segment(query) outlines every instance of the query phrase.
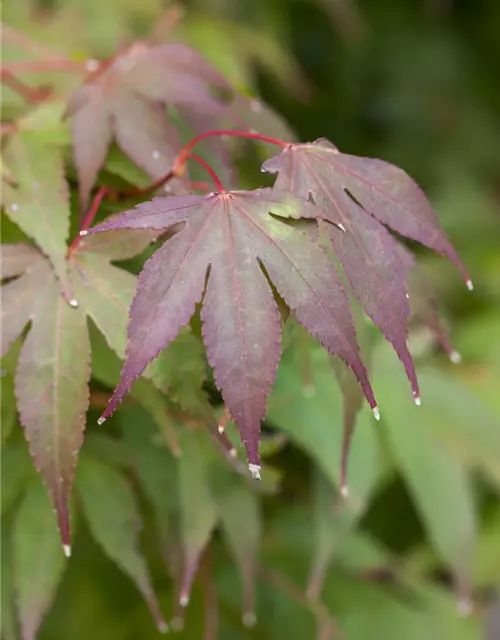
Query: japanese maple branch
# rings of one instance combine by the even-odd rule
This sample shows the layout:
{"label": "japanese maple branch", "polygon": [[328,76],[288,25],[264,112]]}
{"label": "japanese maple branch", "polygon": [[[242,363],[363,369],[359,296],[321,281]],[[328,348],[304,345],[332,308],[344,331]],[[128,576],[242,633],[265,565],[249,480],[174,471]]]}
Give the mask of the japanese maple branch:
{"label": "japanese maple branch", "polygon": [[252,139],[270,143],[284,148],[288,146],[289,143],[279,139],[259,134],[260,133],[237,130],[212,130],[200,134],[187,143],[178,155],[177,162],[179,165],[183,165],[191,154],[191,150],[200,142],[210,137],[227,136],[231,136]]}

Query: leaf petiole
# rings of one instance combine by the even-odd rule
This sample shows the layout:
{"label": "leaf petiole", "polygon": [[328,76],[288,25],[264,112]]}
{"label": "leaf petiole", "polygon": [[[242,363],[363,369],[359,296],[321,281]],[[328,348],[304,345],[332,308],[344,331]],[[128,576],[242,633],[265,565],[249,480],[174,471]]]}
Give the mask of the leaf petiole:
{"label": "leaf petiole", "polygon": [[92,223],[98,211],[103,199],[109,194],[109,189],[106,187],[101,187],[97,192],[87,213],[83,220],[78,233],[69,246],[67,255],[70,257],[80,242],[82,236],[86,235],[86,232]]}

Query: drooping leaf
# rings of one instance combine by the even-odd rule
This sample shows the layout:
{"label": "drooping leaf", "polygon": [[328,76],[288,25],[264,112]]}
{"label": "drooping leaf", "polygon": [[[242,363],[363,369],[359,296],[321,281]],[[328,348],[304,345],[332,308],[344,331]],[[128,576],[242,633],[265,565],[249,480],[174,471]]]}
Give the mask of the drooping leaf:
{"label": "drooping leaf", "polygon": [[43,280],[34,293],[31,328],[21,350],[15,380],[15,387],[19,414],[36,468],[41,474],[51,495],[56,510],[63,544],[67,554],[70,548],[70,526],[68,502],[79,450],[82,445],[88,401],[88,382],[90,374],[90,347],[84,310],[70,307],[61,295],[59,285],[48,266],[43,264],[37,268],[37,275]]}
{"label": "drooping leaf", "polygon": [[[21,342],[17,341],[8,352],[1,360],[1,369],[0,389],[1,395],[0,418],[1,422],[0,427],[1,436],[0,441],[3,445],[8,439],[12,432],[17,421],[17,408],[15,394],[15,371],[21,346]],[[2,331],[1,340],[3,342],[4,336]],[[2,298],[2,307],[5,302]]]}
{"label": "drooping leaf", "polygon": [[161,543],[166,544],[173,525],[174,515],[178,510],[177,481],[177,468],[175,459],[161,441],[161,433],[143,408],[136,406],[130,406],[124,411],[122,421],[125,440],[133,450],[133,467],[139,479],[141,487],[153,507],[160,533]]}
{"label": "drooping leaf", "polygon": [[144,559],[140,552],[138,542],[138,533],[140,526],[140,516],[131,487],[119,472],[92,458],[82,456],[80,462],[76,479],[76,486],[82,501],[85,514],[92,534],[108,556],[134,581],[147,602],[158,629],[163,633],[168,630],[151,583],[148,569]]}
{"label": "drooping leaf", "polygon": [[427,425],[432,414],[426,419],[426,405],[419,408],[405,401],[401,391],[404,382],[394,366],[394,361],[387,349],[379,347],[374,357],[374,371],[380,396],[386,398],[383,424],[394,458],[407,485],[431,542],[443,561],[452,569],[456,577],[458,588],[466,592],[469,587],[468,583],[476,530],[476,516],[474,498],[467,470],[451,450],[432,433]]}
{"label": "drooping leaf", "polygon": [[310,573],[307,592],[310,598],[316,599],[320,596],[326,573],[330,565],[334,553],[338,548],[344,537],[346,528],[342,528],[342,515],[336,504],[334,488],[321,471],[317,469],[313,472],[312,485],[312,506],[313,510],[311,522],[314,541]]}
{"label": "drooping leaf", "polygon": [[261,189],[250,192],[226,192],[204,196],[174,196],[157,199],[114,217],[88,231],[92,233],[122,229],[165,229],[182,222],[186,223],[182,230],[164,244],[146,264],[138,280],[137,292],[130,311],[127,356],[120,382],[102,418],[111,415],[134,381],[151,361],[175,338],[194,313],[196,304],[204,297],[202,310],[203,332],[209,360],[226,405],[238,425],[252,471],[259,475],[258,449],[260,422],[265,416],[267,399],[273,383],[281,352],[281,319],[266,274],[304,327],[324,345],[332,355],[338,355],[353,369],[372,408],[377,408],[359,351],[347,296],[330,261],[308,233],[286,222],[285,218],[313,217],[317,209],[285,192]]}
{"label": "drooping leaf", "polygon": [[421,375],[422,390],[425,395],[422,423],[429,430],[465,464],[481,471],[500,492],[500,467],[498,463],[500,456],[500,420],[488,407],[483,404],[475,394],[464,385],[449,375],[427,367],[422,370]]}
{"label": "drooping leaf", "polygon": [[225,79],[196,52],[181,44],[167,44],[159,46],[150,46],[138,41],[88,78],[86,83],[75,92],[70,101],[67,112],[72,116],[72,129],[75,162],[79,177],[81,206],[85,208],[98,171],[103,166],[111,140],[115,137],[119,146],[138,165],[155,179],[163,175],[172,167],[175,156],[180,146],[179,136],[166,115],[165,104],[188,104],[203,112],[217,112],[222,106],[214,96],[212,88],[230,89]]}
{"label": "drooping leaf", "polygon": [[227,469],[215,466],[212,473],[212,482],[213,492],[220,516],[222,528],[226,538],[228,545],[240,568],[242,583],[243,620],[245,625],[252,626],[255,618],[255,593],[256,566],[261,534],[261,515],[257,497],[241,479],[236,477]]}
{"label": "drooping leaf", "polygon": [[182,453],[178,463],[178,481],[181,521],[181,532],[184,555],[183,569],[179,597],[180,606],[186,607],[188,603],[192,586],[200,560],[202,554],[217,523],[219,515],[216,503],[210,489],[209,463],[210,459],[209,450],[207,446],[206,434],[201,431],[192,432],[185,430],[182,435],[181,444]]}
{"label": "drooping leaf", "polygon": [[25,489],[32,481],[37,479],[25,442],[13,444],[9,443],[2,446],[1,457],[1,473],[2,483],[1,506],[1,513],[4,514],[15,502],[22,494]]}
{"label": "drooping leaf", "polygon": [[60,541],[54,520],[50,501],[42,484],[38,481],[30,487],[15,519],[12,532],[13,552],[14,581],[17,598],[17,606],[22,640],[35,640],[39,628],[46,613],[54,598],[65,567],[65,560],[60,547]]}
{"label": "drooping leaf", "polygon": [[441,229],[437,218],[423,192],[401,169],[380,160],[356,157],[340,153],[337,148],[324,138],[312,143],[290,145],[279,154],[263,163],[263,170],[278,174],[276,188],[287,189],[314,202],[329,221],[342,224],[346,232],[340,235],[331,226],[330,235],[333,248],[341,263],[354,294],[360,301],[365,311],[392,344],[405,367],[407,375],[411,383],[415,400],[419,402],[419,391],[414,365],[406,344],[407,322],[410,312],[406,282],[406,270],[399,248],[399,244],[389,233],[384,225],[447,256],[459,267],[468,283],[469,277],[452,246]]}
{"label": "drooping leaf", "polygon": [[66,243],[69,231],[69,190],[64,176],[63,149],[53,144],[48,144],[38,132],[20,131],[9,138],[3,155],[15,179],[15,185],[3,184],[3,200],[6,214],[24,232],[34,240],[42,252],[51,260],[64,292],[68,300],[72,299],[71,288],[68,278],[66,258]]}
{"label": "drooping leaf", "polygon": [[[302,360],[299,351],[293,348],[285,352],[279,368],[275,386],[269,403],[268,418],[272,425],[289,434],[291,439],[306,451],[320,468],[328,480],[337,488],[340,484],[340,466],[343,437],[342,432],[343,420],[342,397],[336,383],[329,356],[317,345],[309,344],[310,356],[310,389],[303,389]],[[368,411],[360,410],[357,419],[357,427],[352,436],[350,459],[349,492],[342,505],[351,523],[361,516],[368,506],[370,496],[376,487],[381,471],[380,451],[373,422]]]}

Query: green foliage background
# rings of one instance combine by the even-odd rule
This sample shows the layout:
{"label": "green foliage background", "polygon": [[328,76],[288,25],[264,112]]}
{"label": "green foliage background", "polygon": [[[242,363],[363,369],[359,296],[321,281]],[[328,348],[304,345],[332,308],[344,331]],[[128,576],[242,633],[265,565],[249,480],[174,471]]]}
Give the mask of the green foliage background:
{"label": "green foliage background", "polygon": [[[198,433],[159,417],[153,394],[146,409],[134,404],[124,405],[110,424],[97,430],[100,397],[114,386],[117,363],[104,343],[94,346],[93,401],[76,481],[73,558],[65,564],[48,502],[31,464],[15,412],[9,353],[2,382],[2,638],[12,640],[18,637],[17,613],[52,603],[39,635],[42,640],[125,640],[155,638],[158,632],[130,577],[146,571],[133,539],[140,527],[140,542],[165,618],[176,608],[173,575],[180,555],[172,539],[196,548],[212,535],[179,638],[212,640],[343,638],[350,640],[467,640],[500,637],[493,625],[500,575],[500,147],[498,61],[500,57],[500,4],[495,0],[303,0],[192,0],[174,33],[197,48],[239,87],[260,96],[283,115],[303,141],[325,136],[347,153],[383,158],[405,169],[422,185],[474,280],[475,292],[469,295],[453,268],[442,259],[420,252],[424,269],[437,292],[462,361],[458,367],[448,362],[425,329],[413,327],[410,340],[422,385],[422,408],[414,408],[398,360],[367,324],[368,338],[374,342],[371,372],[383,419],[377,426],[364,407],[358,418],[349,468],[350,498],[341,509],[337,494],[343,406],[329,358],[300,334],[285,353],[271,400],[263,447],[265,459],[263,483],[258,489],[232,472]],[[5,0],[3,22],[76,60],[111,55],[124,42],[154,33],[161,42],[172,14],[162,0],[24,0]],[[256,627],[242,626],[239,566],[246,567],[255,550],[257,568]],[[255,157],[243,158],[244,186],[257,186],[262,179]],[[119,157],[110,158],[107,178],[128,179],[133,169]],[[42,109],[42,129],[68,146],[67,134]],[[22,102],[6,88],[2,97],[4,119],[20,112]],[[467,618],[458,615],[456,602],[470,590],[474,612]],[[183,455],[176,461],[164,444],[175,430]],[[19,232],[3,217],[2,240],[17,241]],[[219,609],[219,635],[210,632],[215,598]],[[21,54],[6,41],[3,60],[13,60]],[[72,79],[49,75],[49,80],[66,86]]]}

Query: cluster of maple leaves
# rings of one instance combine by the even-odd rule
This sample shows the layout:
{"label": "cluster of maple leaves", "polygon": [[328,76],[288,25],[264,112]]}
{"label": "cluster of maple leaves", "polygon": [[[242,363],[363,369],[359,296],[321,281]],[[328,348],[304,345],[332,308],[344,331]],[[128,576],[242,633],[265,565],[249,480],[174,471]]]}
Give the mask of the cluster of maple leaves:
{"label": "cluster of maple leaves", "polygon": [[[430,297],[413,296],[409,281],[416,268],[412,254],[392,232],[420,243],[450,258],[460,269],[470,289],[471,282],[423,192],[407,174],[387,162],[344,154],[324,138],[308,144],[272,138],[276,122],[263,105],[236,94],[226,80],[198,54],[180,43],[152,47],[139,43],[97,68],[71,98],[65,114],[70,118],[81,210],[85,210],[112,140],[159,185],[167,182],[171,195],[154,198],[90,228],[97,206],[93,206],[80,227],[80,235],[69,244],[70,204],[62,150],[40,141],[22,120],[4,144],[4,160],[8,173],[4,186],[4,209],[9,218],[35,242],[2,246],[3,309],[2,314],[2,353],[30,326],[20,352],[16,375],[18,410],[35,464],[42,475],[53,500],[65,550],[70,554],[69,498],[88,409],[91,354],[87,318],[91,319],[124,363],[120,380],[100,421],[108,418],[144,371],[165,391],[170,391],[150,363],[175,340],[199,307],[206,353],[227,410],[238,427],[252,474],[260,478],[259,433],[282,352],[282,301],[300,323],[333,356],[338,356],[353,372],[377,419],[379,411],[357,340],[348,290],[359,300],[366,314],[394,347],[406,371],[416,403],[420,402],[417,376],[407,344],[408,322],[413,311],[431,328],[452,359],[456,359]],[[263,163],[262,170],[277,175],[274,186],[251,191],[225,190],[237,183],[227,139],[238,132],[242,135],[278,145],[282,149]],[[146,263],[138,279],[111,263],[139,255],[154,239],[165,234],[169,237]],[[214,180],[217,193],[191,194],[186,165],[190,158],[201,163]],[[224,172],[224,178],[191,151],[201,139]],[[186,122],[197,137],[183,148],[178,123]],[[128,315],[127,345],[124,340]]]}

